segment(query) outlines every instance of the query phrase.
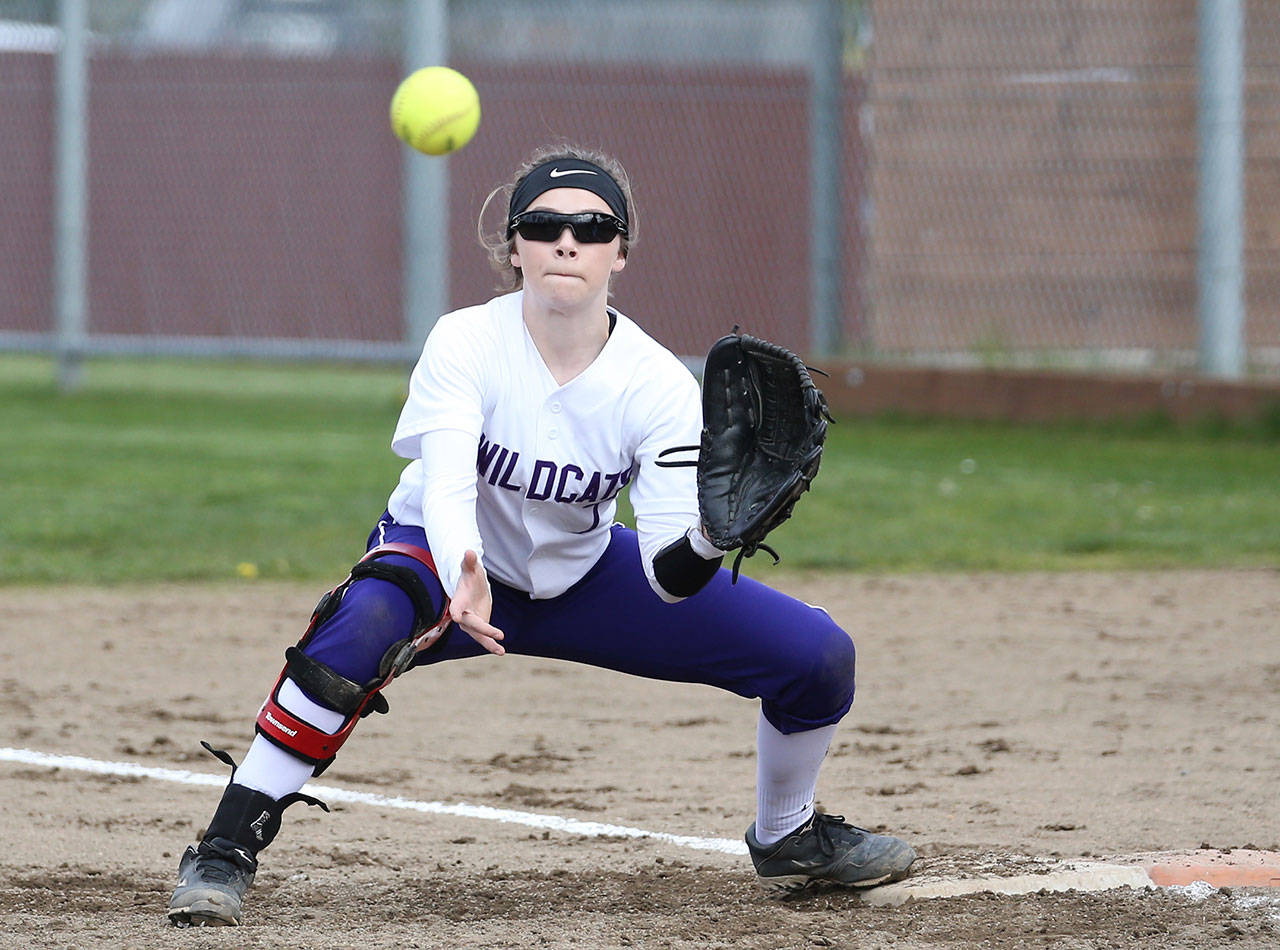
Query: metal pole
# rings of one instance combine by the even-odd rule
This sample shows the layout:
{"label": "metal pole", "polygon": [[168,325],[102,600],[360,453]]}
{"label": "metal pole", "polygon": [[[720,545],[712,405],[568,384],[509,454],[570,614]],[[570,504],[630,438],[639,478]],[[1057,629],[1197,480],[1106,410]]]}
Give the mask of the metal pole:
{"label": "metal pole", "polygon": [[810,311],[809,346],[814,355],[831,355],[842,345],[843,311],[842,298],[843,262],[843,204],[841,168],[843,131],[842,110],[844,35],[842,0],[811,0],[812,48],[810,79]]}
{"label": "metal pole", "polygon": [[1200,332],[1200,362],[1203,373],[1235,379],[1244,373],[1246,352],[1244,340],[1245,312],[1243,297],[1243,110],[1242,105],[1244,26],[1241,0],[1199,0],[1199,173],[1198,206],[1199,228],[1197,272]]}
{"label": "metal pole", "polygon": [[[404,146],[403,245],[403,298],[405,339],[415,350],[419,349],[439,316],[450,309],[448,270],[448,231],[449,225],[448,166],[445,158],[424,156]],[[403,63],[405,75],[425,66],[446,64],[448,55],[448,0],[407,0],[404,4],[405,36]]]}
{"label": "metal pole", "polygon": [[79,387],[83,376],[83,350],[87,329],[86,271],[87,253],[87,138],[86,133],[87,69],[86,42],[87,0],[60,0],[61,43],[57,60],[54,247],[57,374],[60,390],[69,391]]}

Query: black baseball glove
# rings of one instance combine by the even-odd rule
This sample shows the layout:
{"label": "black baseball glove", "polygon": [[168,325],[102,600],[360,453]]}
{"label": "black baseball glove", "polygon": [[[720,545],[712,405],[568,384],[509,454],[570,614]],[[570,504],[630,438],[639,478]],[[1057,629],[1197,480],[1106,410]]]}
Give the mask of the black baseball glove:
{"label": "black baseball glove", "polygon": [[812,381],[808,368],[800,358],[782,346],[735,332],[715,342],[706,359],[702,394],[704,422],[697,473],[699,505],[703,526],[711,541],[722,550],[741,548],[732,568],[735,583],[742,559],[762,548],[778,561],[777,553],[762,542],[768,533],[789,518],[797,500],[809,487],[818,470],[830,416],[825,398]]}

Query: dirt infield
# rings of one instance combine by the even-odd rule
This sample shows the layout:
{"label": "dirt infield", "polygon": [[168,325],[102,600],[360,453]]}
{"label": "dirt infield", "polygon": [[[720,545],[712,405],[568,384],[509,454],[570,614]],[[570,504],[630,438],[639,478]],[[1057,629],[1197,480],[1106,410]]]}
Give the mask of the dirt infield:
{"label": "dirt infield", "polygon": [[[922,577],[773,574],[782,589],[828,607],[859,643],[859,697],[834,742],[819,791],[822,805],[868,827],[904,834],[922,854],[921,868],[956,875],[1029,872],[1065,860],[1191,848],[1280,848],[1280,572],[1259,571]],[[977,895],[880,908],[830,890],[781,901],[757,889],[745,857],[653,839],[547,831],[507,822],[337,802],[331,815],[296,805],[264,861],[240,930],[176,931],[163,921],[180,849],[203,829],[218,789],[0,760],[0,950],[53,947],[709,947],[1274,947],[1280,944],[1280,904],[1273,891],[1116,890],[1100,894]],[[392,715],[367,719],[321,784],[426,802],[465,803],[738,842],[754,811],[754,703],[706,688],[663,684],[551,661],[488,657],[411,673],[388,690]],[[0,747],[210,773],[225,771],[197,746],[201,738],[243,756],[252,716],[319,592],[315,587],[244,585],[234,587],[0,590]]]}

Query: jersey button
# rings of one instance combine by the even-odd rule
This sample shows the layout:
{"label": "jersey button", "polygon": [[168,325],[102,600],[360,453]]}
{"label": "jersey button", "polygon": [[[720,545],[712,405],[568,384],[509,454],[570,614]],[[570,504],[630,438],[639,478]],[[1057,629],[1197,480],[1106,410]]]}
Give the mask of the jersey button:
{"label": "jersey button", "polygon": [[551,412],[555,413],[559,413],[561,410],[561,404],[558,402],[552,402],[549,407]]}
{"label": "jersey button", "polygon": [[549,439],[556,439],[558,436],[558,429],[554,428],[549,429],[547,434]]}

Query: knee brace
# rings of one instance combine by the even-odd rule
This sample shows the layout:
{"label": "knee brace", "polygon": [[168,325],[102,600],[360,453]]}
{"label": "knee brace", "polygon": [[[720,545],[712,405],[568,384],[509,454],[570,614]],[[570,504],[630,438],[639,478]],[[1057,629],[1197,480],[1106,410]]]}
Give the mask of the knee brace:
{"label": "knee brace", "polygon": [[[269,741],[314,766],[313,775],[320,775],[330,764],[360,718],[375,712],[386,713],[389,707],[381,692],[392,680],[409,668],[419,653],[441,649],[450,622],[447,595],[440,611],[435,613],[427,587],[411,568],[378,561],[389,554],[408,556],[420,562],[438,576],[430,551],[404,543],[386,543],[370,550],[342,583],[322,596],[299,643],[285,650],[286,664],[258,714],[255,730]],[[356,581],[371,577],[395,584],[409,596],[414,608],[415,620],[410,636],[393,644],[382,657],[376,677],[363,684],[355,683],[321,662],[306,655],[303,649],[320,626],[336,612],[347,589]],[[346,717],[338,731],[330,735],[293,715],[278,702],[279,690],[286,678],[291,678],[310,697]]]}

